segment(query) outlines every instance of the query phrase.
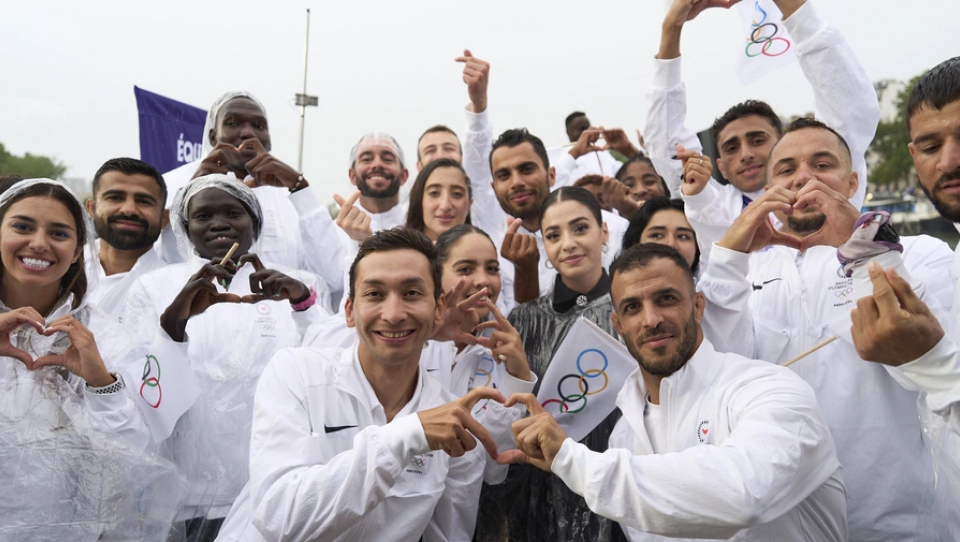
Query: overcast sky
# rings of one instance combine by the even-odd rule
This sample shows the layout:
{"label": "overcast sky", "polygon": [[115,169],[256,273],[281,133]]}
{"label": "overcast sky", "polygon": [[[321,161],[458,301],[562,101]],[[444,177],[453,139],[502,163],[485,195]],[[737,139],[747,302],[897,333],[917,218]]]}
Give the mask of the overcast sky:
{"label": "overcast sky", "polygon": [[[562,119],[573,110],[584,110],[595,124],[624,127],[630,133],[642,124],[643,100],[659,38],[664,0],[596,0],[592,1],[488,0],[468,3],[446,0],[305,2],[301,1],[157,2],[110,1],[62,2],[8,0],[0,10],[0,140],[10,152],[52,155],[68,164],[68,175],[90,178],[104,160],[118,156],[139,156],[138,124],[133,85],[207,109],[225,90],[247,89],[257,95],[267,108],[275,155],[295,166],[300,116],[292,98],[301,89],[306,7],[312,10],[308,93],[319,96],[320,106],[308,110],[303,172],[324,198],[351,191],[347,175],[349,149],[363,133],[377,129],[399,138],[413,168],[417,138],[426,127],[443,122],[462,134],[467,97],[460,66],[452,60],[466,47],[492,64],[489,105],[496,132],[524,125],[551,146],[566,142]],[[960,3],[955,0],[815,0],[819,13],[842,30],[872,79],[907,79],[960,52]],[[683,39],[684,77],[689,92],[689,123],[702,130],[728,106],[748,98],[766,99],[783,117],[812,110],[812,94],[795,63],[746,88],[732,72],[742,33],[736,11],[710,10],[688,25]]]}

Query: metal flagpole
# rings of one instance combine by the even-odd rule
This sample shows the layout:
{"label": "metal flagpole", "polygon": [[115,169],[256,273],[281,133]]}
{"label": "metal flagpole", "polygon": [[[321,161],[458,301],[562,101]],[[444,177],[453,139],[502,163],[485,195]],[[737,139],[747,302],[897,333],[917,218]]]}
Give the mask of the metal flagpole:
{"label": "metal flagpole", "polygon": [[305,112],[307,106],[318,106],[318,97],[307,95],[307,72],[309,47],[310,9],[306,9],[306,32],[304,50],[303,83],[303,92],[296,95],[296,105],[300,106],[300,128],[299,141],[298,164],[298,169],[302,174],[303,168],[302,164],[303,158],[303,147],[305,123]]}

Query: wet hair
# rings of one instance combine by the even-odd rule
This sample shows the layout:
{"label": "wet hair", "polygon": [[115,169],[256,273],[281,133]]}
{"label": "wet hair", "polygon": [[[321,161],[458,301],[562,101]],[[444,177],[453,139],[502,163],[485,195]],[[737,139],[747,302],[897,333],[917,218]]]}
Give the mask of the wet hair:
{"label": "wet hair", "polygon": [[526,128],[521,128],[517,129],[511,129],[502,133],[493,143],[489,159],[490,169],[493,170],[492,158],[497,149],[504,147],[513,148],[524,143],[530,143],[543,164],[544,170],[549,170],[549,160],[546,149],[542,141],[537,136],[530,134]]}
{"label": "wet hair", "polygon": [[419,231],[403,227],[397,227],[390,229],[382,230],[367,238],[361,243],[359,251],[349,270],[349,299],[353,300],[355,296],[355,286],[357,278],[357,268],[360,261],[372,254],[404,249],[414,250],[422,254],[427,258],[434,287],[434,299],[438,300],[442,291],[441,276],[442,271],[440,262],[437,257],[437,250],[432,241]]}
{"label": "wet hair", "polygon": [[[665,197],[656,197],[645,202],[631,219],[622,239],[622,253],[632,247],[641,243],[642,234],[656,213],[666,210],[675,210],[685,214],[683,199],[669,199]],[[701,254],[699,243],[695,243],[696,249],[694,262],[688,266],[695,275],[699,266]]]}
{"label": "wet hair", "polygon": [[584,188],[572,186],[565,186],[551,192],[544,201],[540,209],[539,219],[542,231],[544,217],[548,209],[559,202],[566,201],[575,201],[583,205],[591,212],[597,223],[597,225],[602,227],[603,222],[601,208],[597,199],[593,194]]}
{"label": "wet hair", "polygon": [[719,138],[720,134],[725,127],[732,122],[751,115],[755,115],[765,118],[775,130],[778,136],[782,135],[783,131],[782,122],[773,110],[767,103],[756,100],[747,100],[732,107],[714,121],[711,131],[711,136],[717,146],[718,150],[722,147]]}
{"label": "wet hair", "polygon": [[651,264],[655,259],[666,259],[671,261],[682,270],[691,293],[696,291],[695,281],[693,272],[683,256],[678,250],[668,245],[653,243],[643,243],[634,246],[622,252],[612,263],[609,270],[611,282],[615,279],[616,275],[636,269],[644,268]]}
{"label": "wet hair", "polygon": [[156,168],[149,164],[140,160],[132,158],[115,158],[107,161],[99,168],[95,175],[92,188],[93,196],[95,199],[99,191],[100,181],[102,175],[112,171],[118,171],[127,175],[134,175],[138,174],[147,176],[155,179],[160,189],[160,200],[161,208],[165,208],[167,195],[167,186],[162,176]]}
{"label": "wet hair", "polygon": [[448,133],[457,138],[458,148],[462,155],[462,146],[456,133],[450,128],[444,125],[436,125],[429,128],[419,137],[417,145],[417,156],[418,160],[422,160],[419,147],[420,143],[425,136],[432,133]]}
{"label": "wet hair", "polygon": [[602,186],[603,177],[601,175],[593,174],[589,174],[581,177],[574,182],[573,186],[581,187],[590,186]]}
{"label": "wet hair", "polygon": [[0,176],[0,195],[15,184],[25,179],[26,178],[18,174],[9,174]]}
{"label": "wet hair", "polygon": [[[852,164],[852,157],[850,149],[846,141],[840,133],[823,122],[813,118],[798,118],[785,127],[782,135],[806,129],[815,129],[828,131],[837,137],[842,146],[845,150],[848,164]],[[774,147],[779,145],[779,140]],[[770,152],[772,157],[773,150]]]}
{"label": "wet hair", "polygon": [[960,57],[954,57],[939,64],[923,75],[911,92],[906,105],[906,123],[909,131],[911,118],[922,108],[929,107],[939,110],[947,105],[960,99]]}
{"label": "wet hair", "polygon": [[619,181],[623,182],[623,177],[626,176],[629,165],[636,163],[644,163],[649,165],[659,177],[662,188],[666,197],[670,197],[671,193],[667,184],[662,176],[657,171],[651,159],[643,154],[629,159],[618,169],[614,177]]}
{"label": "wet hair", "polygon": [[486,238],[495,246],[487,233],[483,230],[470,224],[462,224],[453,227],[440,235],[435,244],[437,252],[437,259],[441,267],[448,261],[451,251],[456,247],[463,238],[470,234],[479,234]]}
{"label": "wet hair", "polygon": [[[430,163],[420,171],[410,191],[408,209],[405,227],[423,232],[425,228],[425,220],[423,212],[423,199],[427,182],[435,170],[442,168],[452,168],[458,170],[463,176],[467,190],[468,198],[472,200],[472,187],[468,176],[460,163],[448,158],[440,158]],[[468,207],[468,214],[466,218],[466,223],[470,220]]]}
{"label": "wet hair", "polygon": [[[53,306],[55,307],[62,303],[70,293],[74,294],[71,309],[78,308],[87,290],[87,279],[85,273],[84,257],[83,248],[87,238],[87,230],[85,218],[85,211],[73,194],[61,186],[55,184],[39,183],[32,186],[25,188],[18,194],[12,197],[0,207],[0,222],[4,218],[9,210],[14,204],[27,198],[40,197],[49,197],[61,203],[67,208],[75,222],[76,228],[77,250],[79,250],[79,256],[76,262],[72,263],[60,281],[59,295]],[[5,270],[0,266],[0,278]]]}
{"label": "wet hair", "polygon": [[566,117],[565,122],[565,128],[569,128],[572,122],[576,119],[580,117],[586,117],[586,113],[579,111],[575,111]]}

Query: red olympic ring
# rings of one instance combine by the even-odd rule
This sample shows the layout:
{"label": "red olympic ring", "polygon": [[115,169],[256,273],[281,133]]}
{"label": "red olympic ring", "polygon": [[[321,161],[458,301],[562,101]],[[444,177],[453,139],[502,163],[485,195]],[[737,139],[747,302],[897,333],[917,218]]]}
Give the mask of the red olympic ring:
{"label": "red olympic ring", "polygon": [[[791,44],[787,39],[780,37],[774,37],[772,36],[761,41],[748,41],[745,50],[746,56],[750,58],[756,57],[761,55],[769,57],[777,57],[787,52],[791,48]],[[773,43],[779,41],[785,43],[783,50],[777,52],[771,53],[770,50],[772,47]],[[761,50],[757,53],[751,53],[750,47],[754,45],[761,45]]]}
{"label": "red olympic ring", "polygon": [[[159,385],[159,382],[156,377],[150,377],[142,382],[139,392],[142,398],[146,401],[148,405],[155,409],[158,408],[162,400],[162,390]],[[156,403],[152,404],[143,394],[144,387],[149,385],[152,387],[156,387],[158,393],[158,397]]]}

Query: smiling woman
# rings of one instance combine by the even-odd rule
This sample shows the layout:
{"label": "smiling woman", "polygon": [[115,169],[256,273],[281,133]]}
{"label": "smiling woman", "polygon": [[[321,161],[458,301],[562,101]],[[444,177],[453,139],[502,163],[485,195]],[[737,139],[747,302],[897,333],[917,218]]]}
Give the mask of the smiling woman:
{"label": "smiling woman", "polygon": [[76,196],[60,183],[44,179],[22,180],[0,196],[0,299],[0,464],[18,467],[0,469],[0,508],[3,512],[2,539],[69,540],[108,538],[120,531],[147,540],[165,536],[168,521],[131,525],[129,511],[137,506],[136,497],[151,483],[158,498],[150,504],[149,517],[161,519],[171,496],[176,503],[177,479],[171,464],[145,456],[146,430],[119,374],[133,360],[142,357],[129,350],[134,341],[108,317],[86,302],[87,280],[83,263],[83,246],[92,241],[82,206]]}
{"label": "smiling woman", "polygon": [[472,191],[469,179],[460,163],[448,158],[441,158],[430,163],[420,172],[410,192],[409,205],[405,227],[420,231],[436,242],[441,234],[458,225],[471,222],[469,215],[472,202]]}

